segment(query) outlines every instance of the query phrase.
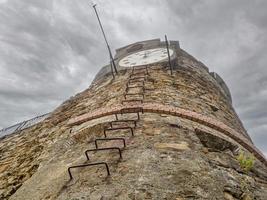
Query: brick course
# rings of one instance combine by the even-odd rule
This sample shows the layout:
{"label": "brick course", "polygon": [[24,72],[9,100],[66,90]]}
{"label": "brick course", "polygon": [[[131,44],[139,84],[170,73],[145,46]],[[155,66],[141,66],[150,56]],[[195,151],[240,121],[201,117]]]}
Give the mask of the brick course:
{"label": "brick course", "polygon": [[126,104],[120,104],[112,106],[112,108],[108,107],[101,108],[89,113],[84,114],[80,116],[70,119],[68,123],[69,126],[78,125],[90,120],[110,115],[123,113],[136,112],[140,111],[141,108],[144,112],[163,114],[167,114],[187,119],[201,124],[216,130],[226,135],[231,138],[237,142],[253,154],[257,158],[263,163],[267,166],[267,161],[264,155],[254,146],[252,142],[236,131],[223,123],[219,121],[203,115],[195,112],[168,105],[161,104],[157,103],[130,103]]}

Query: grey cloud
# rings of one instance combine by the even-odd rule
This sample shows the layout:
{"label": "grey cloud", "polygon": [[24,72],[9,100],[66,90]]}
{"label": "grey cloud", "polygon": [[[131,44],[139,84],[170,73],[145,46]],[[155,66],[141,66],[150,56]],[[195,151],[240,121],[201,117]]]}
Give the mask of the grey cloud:
{"label": "grey cloud", "polygon": [[[50,111],[74,93],[88,86],[93,76],[89,73],[97,73],[96,60],[100,60],[101,56],[92,51],[98,45],[95,32],[96,24],[90,21],[90,14],[85,12],[85,2],[77,7],[74,3],[64,3],[64,1],[10,1],[5,3],[1,4],[0,11],[0,27],[1,33],[0,48],[0,56],[2,61],[0,67],[0,85],[1,116],[2,118],[0,126],[4,127],[25,119],[35,116],[36,114]],[[83,13],[77,8],[83,8]],[[63,6],[59,6],[61,2]]]}

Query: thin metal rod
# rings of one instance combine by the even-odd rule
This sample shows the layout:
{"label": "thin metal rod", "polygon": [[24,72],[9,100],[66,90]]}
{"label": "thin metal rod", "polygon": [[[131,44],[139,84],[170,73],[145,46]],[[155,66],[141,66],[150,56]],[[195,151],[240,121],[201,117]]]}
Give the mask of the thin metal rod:
{"label": "thin metal rod", "polygon": [[101,151],[114,150],[118,150],[120,157],[121,158],[122,158],[121,149],[117,147],[107,147],[109,148],[104,148],[90,149],[85,151],[85,153],[87,160],[91,160],[89,158],[88,152],[95,151]]}
{"label": "thin metal rod", "polygon": [[127,100],[122,100],[122,104],[132,102],[138,102],[143,103],[143,99],[125,99]]}
{"label": "thin metal rod", "polygon": [[124,108],[120,110],[121,116],[123,114],[136,113],[138,116],[138,121],[140,119],[139,112],[142,112],[143,115],[144,111],[142,107],[133,109]]}
{"label": "thin metal rod", "polygon": [[173,71],[170,57],[169,49],[169,45],[167,37],[167,35],[165,35],[165,39],[166,45],[168,56],[169,65],[171,72],[171,76],[173,73]]}
{"label": "thin metal rod", "polygon": [[138,80],[142,79],[141,82],[142,80],[145,81],[146,79],[146,77],[130,77],[128,82],[134,80]]}
{"label": "thin metal rod", "polygon": [[137,88],[141,88],[144,93],[145,90],[144,85],[141,85],[129,86],[127,83],[126,88],[126,92],[127,92],[131,89]]}
{"label": "thin metal rod", "polygon": [[112,61],[113,66],[115,70],[116,75],[118,73],[117,69],[113,56],[109,45],[107,46],[109,51],[111,61]]}
{"label": "thin metal rod", "polygon": [[109,122],[111,128],[113,128],[113,124],[116,123],[114,124],[119,123],[130,123],[128,122],[133,123],[134,123],[134,127],[136,127],[137,123],[137,121],[135,120],[115,120],[117,121],[113,121]]}
{"label": "thin metal rod", "polygon": [[[125,112],[126,113],[121,112],[121,115],[126,114],[132,113],[136,113],[137,115],[137,120],[140,120],[140,116],[139,112],[127,112],[129,113]],[[143,109],[141,112],[143,113]]]}
{"label": "thin metal rod", "polygon": [[115,78],[115,76],[113,70],[112,61],[110,60],[111,73],[112,73],[113,78]]}
{"label": "thin metal rod", "polygon": [[141,81],[135,81],[133,82],[129,80],[130,81],[128,81],[126,86],[133,85],[139,85],[136,83],[141,83],[143,87],[145,84],[145,82],[143,81],[139,82]]}
{"label": "thin metal rod", "polygon": [[68,168],[68,171],[70,179],[71,181],[73,178],[73,177],[71,173],[71,169],[76,168],[78,168],[90,166],[101,165],[105,165],[107,172],[108,175],[110,175],[110,173],[108,165],[106,162],[96,162],[98,163],[93,163],[80,165],[72,166]]}
{"label": "thin metal rod", "polygon": [[138,93],[125,93],[124,95],[125,101],[127,98],[127,96],[142,96],[144,100],[144,95],[146,95],[142,92]]}
{"label": "thin metal rod", "polygon": [[131,131],[131,135],[134,136],[133,129],[132,127],[118,127],[114,128],[105,128],[104,131],[104,135],[106,139],[107,137],[106,132],[108,131],[121,130],[125,130],[129,129]]}
{"label": "thin metal rod", "polygon": [[135,70],[141,70],[139,71],[144,70],[146,70],[146,75],[149,75],[148,70],[147,64],[145,67],[140,67],[136,68],[136,66],[133,66],[132,68],[132,72],[133,74]]}
{"label": "thin metal rod", "polygon": [[126,147],[126,143],[124,138],[119,137],[117,138],[99,138],[95,139],[95,145],[96,149],[98,149],[98,145],[97,141],[107,141],[118,140],[123,141],[124,149]]}
{"label": "thin metal rod", "polygon": [[130,77],[134,76],[143,75],[148,75],[146,71],[138,71],[140,72],[135,72],[131,73]]}
{"label": "thin metal rod", "polygon": [[96,4],[94,4],[93,7],[98,20],[99,25],[101,29],[103,36],[109,52],[110,58],[112,61],[113,66],[117,75],[117,72],[118,74],[115,62],[113,57],[112,54],[111,50],[106,37],[102,24],[99,17],[98,13],[96,9]]}
{"label": "thin metal rod", "polygon": [[118,120],[118,117],[116,113],[115,116],[116,120]]}
{"label": "thin metal rod", "polygon": [[147,79],[147,76],[139,76],[139,74],[131,74],[129,78],[132,79],[136,78],[139,79],[144,78],[142,79]]}
{"label": "thin metal rod", "polygon": [[14,132],[21,130],[25,125],[26,123],[30,121],[29,119],[28,121],[24,121],[21,123],[19,125],[15,130]]}

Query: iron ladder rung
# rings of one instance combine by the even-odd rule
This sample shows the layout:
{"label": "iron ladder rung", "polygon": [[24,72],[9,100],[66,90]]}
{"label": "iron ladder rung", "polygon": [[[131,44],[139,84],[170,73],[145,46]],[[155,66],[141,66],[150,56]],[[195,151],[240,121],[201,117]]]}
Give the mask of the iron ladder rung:
{"label": "iron ladder rung", "polygon": [[135,79],[129,79],[127,84],[139,83],[143,82],[144,85],[145,80]]}
{"label": "iron ladder rung", "polygon": [[128,92],[130,88],[131,89],[138,88],[142,88],[143,93],[145,90],[145,89],[144,85],[139,85],[131,86],[127,85],[126,88],[126,92]]}
{"label": "iron ladder rung", "polygon": [[126,100],[127,96],[142,96],[144,100],[144,95],[146,94],[139,92],[137,93],[126,93],[125,92],[124,97]]}
{"label": "iron ladder rung", "polygon": [[119,122],[125,123],[130,122],[134,123],[134,127],[136,127],[137,123],[137,121],[135,120],[117,120],[109,122],[111,128],[113,128],[113,123],[121,123]]}
{"label": "iron ladder rung", "polygon": [[126,147],[126,143],[124,138],[120,137],[116,137],[112,138],[99,138],[95,139],[95,145],[96,149],[98,149],[98,145],[97,141],[107,141],[118,140],[123,141],[124,149]]}
{"label": "iron ladder rung", "polygon": [[109,128],[105,128],[104,131],[104,135],[106,139],[107,137],[106,133],[107,131],[122,130],[130,130],[131,131],[131,135],[134,136],[133,129],[134,128],[127,126],[129,127],[123,127]]}
{"label": "iron ladder rung", "polygon": [[[137,115],[137,119],[135,120],[140,120],[140,116],[139,112],[132,112],[128,113],[120,113],[121,115],[125,114],[129,114],[136,113]],[[116,121],[117,120],[119,120],[118,115],[119,114],[115,114]]]}
{"label": "iron ladder rung", "polygon": [[131,77],[130,76],[129,81],[132,80],[140,80],[141,79],[146,80],[147,77],[141,76],[143,77]]}
{"label": "iron ladder rung", "polygon": [[108,164],[105,162],[98,162],[94,163],[91,163],[87,164],[77,165],[69,167],[68,168],[68,173],[71,181],[73,178],[73,176],[71,172],[71,169],[78,168],[87,167],[99,165],[105,165],[107,172],[108,177],[110,174],[110,172]]}
{"label": "iron ladder rung", "polygon": [[139,102],[143,103],[143,99],[124,99],[123,101],[122,99],[122,104],[130,102]]}
{"label": "iron ladder rung", "polygon": [[[146,79],[147,77],[147,75],[146,75],[142,73],[143,74],[139,73],[135,73],[137,74],[130,74],[130,79],[135,78],[142,78]],[[139,75],[143,75],[144,76],[139,76]]]}
{"label": "iron ladder rung", "polygon": [[140,83],[142,84],[138,86],[144,86],[145,84],[145,82],[143,81],[131,81],[126,83],[128,84],[125,86],[134,85],[138,85]]}
{"label": "iron ladder rung", "polygon": [[136,113],[140,114],[139,113],[139,112],[144,113],[143,108],[142,107],[138,107],[136,108],[124,108],[120,110],[120,114]]}
{"label": "iron ladder rung", "polygon": [[146,70],[147,75],[148,73],[148,66],[147,65],[145,66],[141,66],[143,67],[138,66],[140,67],[133,66],[132,71],[133,72],[136,70]]}
{"label": "iron ladder rung", "polygon": [[122,156],[121,149],[118,147],[106,147],[108,148],[104,148],[90,149],[85,151],[85,153],[87,160],[91,160],[89,158],[88,152],[97,151],[103,151],[114,150],[118,150],[120,157],[121,160]]}

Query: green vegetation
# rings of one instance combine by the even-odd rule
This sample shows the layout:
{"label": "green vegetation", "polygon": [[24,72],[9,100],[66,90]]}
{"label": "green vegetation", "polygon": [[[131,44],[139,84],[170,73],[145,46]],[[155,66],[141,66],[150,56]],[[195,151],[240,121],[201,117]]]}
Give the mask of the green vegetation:
{"label": "green vegetation", "polygon": [[238,160],[240,165],[242,169],[246,172],[250,171],[254,165],[255,159],[253,155],[249,154],[247,154],[243,151],[241,151],[237,157],[237,161]]}

